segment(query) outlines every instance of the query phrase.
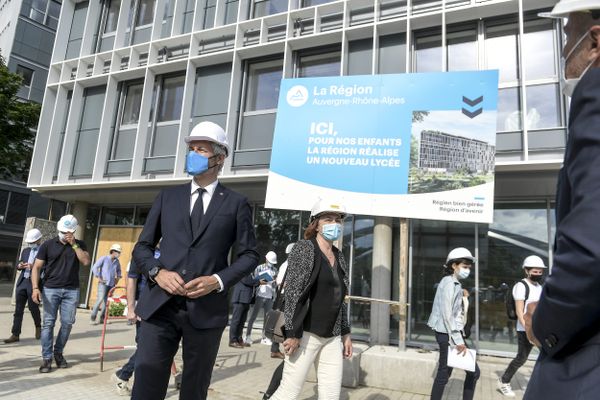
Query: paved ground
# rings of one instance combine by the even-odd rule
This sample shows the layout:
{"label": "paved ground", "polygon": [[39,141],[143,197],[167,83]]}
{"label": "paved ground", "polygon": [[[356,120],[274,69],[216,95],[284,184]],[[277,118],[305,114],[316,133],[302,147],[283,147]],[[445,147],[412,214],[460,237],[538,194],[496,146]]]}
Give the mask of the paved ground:
{"label": "paved ground", "polygon": [[[8,345],[0,344],[0,398],[9,400],[30,399],[108,400],[124,398],[116,395],[109,378],[118,366],[124,363],[132,350],[111,351],[106,354],[104,372],[100,372],[99,354],[101,327],[88,325],[89,311],[80,310],[64,355],[71,368],[59,370],[55,369],[49,374],[39,374],[37,370],[40,363],[40,343],[33,338],[33,324],[27,309],[20,343]],[[227,341],[223,340],[213,375],[209,396],[210,400],[233,400],[260,399],[279,360],[271,359],[268,346],[257,344],[242,350],[227,347]],[[483,356],[479,363],[482,373],[474,399],[483,400],[504,399],[496,390],[496,379],[508,363],[507,359]],[[424,400],[430,398],[426,395],[361,387],[356,389],[343,389],[341,400]],[[133,343],[134,329],[122,321],[113,321],[109,324],[106,345],[128,345]],[[10,304],[7,285],[0,285],[0,338],[9,337],[13,308]],[[445,399],[460,399],[463,379],[459,370],[451,380],[446,391]],[[521,398],[531,367],[530,362],[515,375],[512,386],[517,388],[517,399]],[[314,383],[306,383],[301,399],[316,399],[316,388]],[[172,380],[166,399],[177,399],[178,393]],[[182,364],[178,355],[177,366]],[[394,371],[399,374],[403,371]]]}

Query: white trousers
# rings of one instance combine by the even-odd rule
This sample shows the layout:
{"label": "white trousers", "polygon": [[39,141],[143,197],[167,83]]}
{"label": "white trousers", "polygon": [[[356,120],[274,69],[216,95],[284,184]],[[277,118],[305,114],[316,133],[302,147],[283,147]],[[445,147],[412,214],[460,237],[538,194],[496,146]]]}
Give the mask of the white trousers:
{"label": "white trousers", "polygon": [[296,400],[300,394],[310,367],[314,364],[317,372],[318,400],[339,400],[341,389],[343,366],[343,346],[340,336],[329,338],[324,338],[305,331],[298,348],[291,357],[286,357],[284,367],[282,379],[279,387],[270,400]]}

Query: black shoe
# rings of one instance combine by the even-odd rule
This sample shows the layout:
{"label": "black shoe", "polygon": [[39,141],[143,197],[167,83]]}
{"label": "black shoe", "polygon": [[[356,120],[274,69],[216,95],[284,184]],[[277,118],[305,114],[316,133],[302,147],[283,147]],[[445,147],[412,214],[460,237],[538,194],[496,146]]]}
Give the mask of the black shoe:
{"label": "black shoe", "polygon": [[41,327],[36,327],[35,330],[35,337],[38,341],[41,337]]}
{"label": "black shoe", "polygon": [[4,343],[7,344],[18,342],[19,342],[20,339],[19,336],[13,334],[8,338],[4,340]]}
{"label": "black shoe", "polygon": [[62,354],[63,353],[55,353],[54,356],[55,361],[58,368],[67,368],[68,366],[68,365],[65,359]]}
{"label": "black shoe", "polygon": [[42,364],[39,368],[39,372],[42,373],[47,373],[51,372],[52,368],[51,366],[52,364],[52,360],[50,359],[44,359]]}

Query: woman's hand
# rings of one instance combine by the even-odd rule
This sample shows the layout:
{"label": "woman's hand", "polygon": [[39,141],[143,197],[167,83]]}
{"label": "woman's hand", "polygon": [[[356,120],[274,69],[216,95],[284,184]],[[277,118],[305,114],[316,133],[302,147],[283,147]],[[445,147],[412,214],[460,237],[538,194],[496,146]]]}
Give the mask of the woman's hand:
{"label": "woman's hand", "polygon": [[353,353],[353,347],[350,334],[347,334],[342,337],[343,349],[343,357],[347,359],[352,357]]}
{"label": "woman's hand", "polygon": [[287,338],[283,343],[284,350],[287,355],[290,356],[299,348],[300,340],[301,339],[295,338]]}
{"label": "woman's hand", "polygon": [[467,350],[467,346],[465,344],[461,344],[456,346],[457,353],[460,355],[466,355]]}

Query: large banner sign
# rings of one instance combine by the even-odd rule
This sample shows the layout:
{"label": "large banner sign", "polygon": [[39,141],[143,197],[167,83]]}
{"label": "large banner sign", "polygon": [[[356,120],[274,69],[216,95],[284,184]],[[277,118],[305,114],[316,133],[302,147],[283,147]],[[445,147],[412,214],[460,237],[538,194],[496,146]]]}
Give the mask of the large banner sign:
{"label": "large banner sign", "polygon": [[493,217],[495,145],[498,71],[462,72],[284,79],[281,84],[265,206],[271,208],[309,210],[318,198],[331,198],[344,204],[349,213],[357,214],[490,223]]}

